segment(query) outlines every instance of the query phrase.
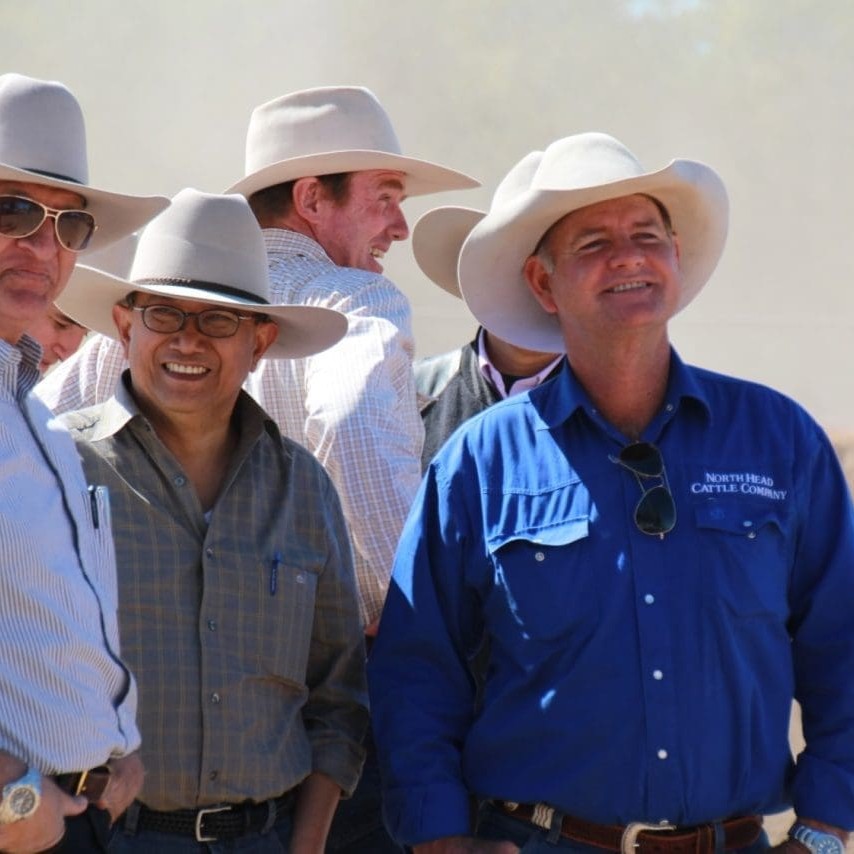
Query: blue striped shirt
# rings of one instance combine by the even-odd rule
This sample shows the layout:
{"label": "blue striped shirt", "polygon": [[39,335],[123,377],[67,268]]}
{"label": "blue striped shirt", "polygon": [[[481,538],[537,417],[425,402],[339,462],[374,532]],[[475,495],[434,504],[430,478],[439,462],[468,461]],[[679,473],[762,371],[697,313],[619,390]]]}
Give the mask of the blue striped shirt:
{"label": "blue striped shirt", "polygon": [[0,653],[0,748],[38,767],[44,773],[81,771],[138,748],[140,737],[135,723],[136,691],[132,678],[118,657],[117,598],[115,566],[106,489],[88,490],[74,445],[65,430],[50,420],[50,412],[28,392],[38,378],[39,346],[25,335],[16,347],[0,340],[0,622],[3,626]]}

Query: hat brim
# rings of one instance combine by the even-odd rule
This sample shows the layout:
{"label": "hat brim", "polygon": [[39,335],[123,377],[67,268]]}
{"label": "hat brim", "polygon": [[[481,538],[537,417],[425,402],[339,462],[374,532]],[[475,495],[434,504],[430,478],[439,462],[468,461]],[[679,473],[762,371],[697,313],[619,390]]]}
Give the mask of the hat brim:
{"label": "hat brim", "polygon": [[88,245],[81,255],[102,249],[141,228],[170,204],[169,198],[158,196],[135,196],[110,192],[77,183],[6,165],[0,163],[0,181],[19,181],[69,191],[80,195],[86,199],[86,210],[94,216],[97,227]]}
{"label": "hat brim", "polygon": [[346,334],[348,326],[346,316],[339,312],[319,307],[270,305],[197,288],[176,282],[158,283],[156,287],[138,284],[83,265],[78,265],[73,272],[68,284],[56,303],[60,310],[81,325],[114,339],[119,338],[112,314],[113,306],[133,290],[178,299],[195,301],[266,314],[280,327],[277,339],[265,353],[265,358],[303,358],[322,351],[334,345]]}
{"label": "hat brim", "polygon": [[462,298],[458,280],[458,260],[461,247],[474,226],[484,218],[485,212],[477,209],[455,206],[443,206],[429,211],[420,217],[414,226],[412,232],[412,248],[417,264],[427,277],[445,291],[458,298]]}
{"label": "hat brim", "polygon": [[370,150],[344,150],[307,155],[278,161],[252,173],[226,189],[224,193],[239,193],[247,197],[263,189],[300,178],[328,174],[372,170],[386,170],[403,172],[407,176],[406,196],[415,196],[447,191],[475,188],[481,184],[469,175],[427,161],[386,152]]}
{"label": "hat brim", "polygon": [[651,195],[666,207],[679,240],[682,287],[679,309],[684,308],[699,292],[714,271],[724,248],[728,223],[728,204],[726,191],[720,177],[705,164],[686,160],[675,160],[662,170],[597,186],[566,190],[531,189],[500,210],[492,211],[473,227],[460,251],[458,273],[463,298],[478,321],[489,331],[517,346],[546,352],[566,352],[566,344],[556,315],[545,313],[524,281],[523,265],[543,235],[555,222],[573,211],[600,202],[636,194]]}

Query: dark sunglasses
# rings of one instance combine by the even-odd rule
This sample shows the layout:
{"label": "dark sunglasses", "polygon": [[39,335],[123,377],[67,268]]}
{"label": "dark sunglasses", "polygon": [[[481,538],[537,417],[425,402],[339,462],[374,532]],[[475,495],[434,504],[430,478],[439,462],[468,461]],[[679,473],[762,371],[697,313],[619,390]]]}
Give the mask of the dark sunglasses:
{"label": "dark sunglasses", "polygon": [[[676,506],[670,491],[663,459],[659,449],[653,444],[646,442],[637,442],[624,447],[618,456],[610,459],[634,474],[643,491],[634,512],[634,521],[639,530],[645,534],[663,536],[674,528],[676,521]],[[650,487],[645,486],[643,480],[659,477],[663,483]]]}
{"label": "dark sunglasses", "polygon": [[85,249],[97,227],[94,217],[91,213],[81,210],[62,210],[50,208],[32,199],[10,195],[2,195],[0,199],[0,236],[17,239],[28,237],[35,233],[49,216],[53,218],[55,231],[58,242],[66,249],[77,252]]}

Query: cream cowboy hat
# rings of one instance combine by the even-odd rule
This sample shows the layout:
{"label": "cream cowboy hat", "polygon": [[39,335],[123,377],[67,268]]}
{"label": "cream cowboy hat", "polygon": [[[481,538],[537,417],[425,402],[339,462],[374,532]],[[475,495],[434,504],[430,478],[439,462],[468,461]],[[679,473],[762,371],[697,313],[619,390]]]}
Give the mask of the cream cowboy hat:
{"label": "cream cowboy hat", "polygon": [[556,316],[545,313],[530,291],[523,277],[523,264],[548,228],[568,213],[598,202],[641,193],[657,198],[668,211],[679,239],[682,292],[679,308],[685,307],[699,292],[716,267],[724,247],[728,223],[728,198],[721,178],[710,167],[695,161],[677,159],[661,170],[646,173],[634,155],[615,138],[599,133],[585,133],[557,140],[544,151],[529,188],[515,197],[494,201],[487,215],[474,225],[459,254],[458,276],[463,297],[477,320],[497,336],[524,348],[563,353],[567,348]]}
{"label": "cream cowboy hat", "polygon": [[[457,271],[460,249],[474,226],[486,215],[485,211],[459,206],[443,206],[428,211],[417,221],[412,232],[412,249],[418,266],[433,282],[453,296],[461,298]],[[542,156],[542,152],[535,151],[528,154],[514,165],[495,190],[492,207],[503,204],[528,188]]]}
{"label": "cream cowboy hat", "polygon": [[132,196],[96,189],[88,185],[88,172],[84,118],[75,96],[63,84],[39,80],[13,73],[0,75],[0,181],[28,182],[78,193],[86,199],[86,210],[93,214],[97,226],[85,252],[100,249],[143,226],[169,204],[168,198],[157,196]]}
{"label": "cream cowboy hat", "polygon": [[309,89],[282,96],[258,107],[253,111],[247,133],[245,169],[246,176],[225,191],[249,196],[262,189],[304,177],[345,172],[383,169],[403,172],[407,175],[406,194],[411,196],[479,186],[479,182],[467,175],[424,160],[404,156],[388,115],[373,93],[366,88],[339,86]]}
{"label": "cream cowboy hat", "polygon": [[279,336],[265,354],[270,358],[298,358],[314,354],[331,346],[343,337],[347,328],[346,317],[337,311],[317,307],[271,305],[266,251],[261,230],[246,200],[238,195],[223,196],[186,189],[175,195],[171,205],[142,232],[128,279],[90,269],[84,277],[70,281],[57,303],[60,310],[82,325],[113,338],[118,334],[112,318],[112,307],[131,291],[135,291],[256,312],[269,316],[279,326]]}

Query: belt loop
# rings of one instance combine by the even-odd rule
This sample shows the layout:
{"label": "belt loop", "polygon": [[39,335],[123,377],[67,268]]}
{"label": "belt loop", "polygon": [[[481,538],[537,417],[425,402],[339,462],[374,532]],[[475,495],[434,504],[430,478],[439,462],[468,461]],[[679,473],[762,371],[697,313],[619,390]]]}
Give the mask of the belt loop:
{"label": "belt loop", "polygon": [[140,802],[135,800],[129,806],[124,814],[123,821],[123,833],[128,836],[135,836],[137,833],[137,827],[139,819],[140,809]]}
{"label": "belt loop", "polygon": [[714,854],[724,854],[725,848],[725,831],[722,822],[713,822],[714,842]]}
{"label": "belt loop", "polygon": [[555,809],[553,813],[551,823],[546,840],[552,845],[556,845],[560,841],[564,816],[565,814]]}
{"label": "belt loop", "polygon": [[270,799],[266,801],[268,813],[267,818],[263,826],[259,832],[261,835],[265,835],[271,831],[277,819],[277,807],[275,799]]}

